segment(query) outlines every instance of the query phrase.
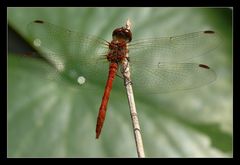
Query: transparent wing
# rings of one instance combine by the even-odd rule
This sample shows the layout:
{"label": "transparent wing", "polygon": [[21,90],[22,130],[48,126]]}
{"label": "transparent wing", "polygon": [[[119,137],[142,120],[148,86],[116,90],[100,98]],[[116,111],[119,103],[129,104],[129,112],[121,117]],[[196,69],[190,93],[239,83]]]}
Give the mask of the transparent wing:
{"label": "transparent wing", "polygon": [[129,54],[130,60],[137,61],[142,61],[149,62],[153,61],[164,62],[186,62],[186,60],[205,54],[210,51],[216,48],[220,44],[220,39],[218,35],[213,31],[199,31],[201,32],[196,32],[177,36],[147,39],[139,40],[129,44]]}
{"label": "transparent wing", "polygon": [[64,56],[67,58],[71,57],[75,57],[79,59],[84,61],[88,60],[89,62],[93,58],[99,57],[105,53],[108,48],[107,43],[105,40],[92,36],[81,34],[52,24],[45,21],[43,21],[37,20],[32,22],[28,25],[28,29],[33,43],[36,48],[41,48],[48,56],[53,54],[50,52],[53,52],[64,58]]}
{"label": "transparent wing", "polygon": [[[218,36],[212,31],[202,31],[179,36],[153,39],[149,39],[133,42],[129,47],[130,62],[132,65],[132,76],[134,84],[137,88],[141,89],[145,88],[151,92],[166,92],[176,90],[195,88],[212,82],[216,77],[215,73],[208,67],[204,67],[204,65],[185,63],[165,63],[165,61],[183,61],[203,54],[217,47],[219,40]],[[108,61],[103,57],[107,54],[108,48],[106,41],[93,36],[84,35],[57,26],[44,21],[37,20],[32,22],[28,26],[28,30],[31,35],[31,40],[33,44],[57,69],[60,74],[76,82],[79,77],[87,79],[84,81],[96,83],[100,80],[102,84],[106,80],[108,71]]]}
{"label": "transparent wing", "polygon": [[33,46],[41,52],[43,56],[51,62],[58,70],[61,74],[77,82],[77,77],[82,76],[88,80],[98,80],[97,76],[103,76],[98,72],[105,72],[107,75],[108,65],[106,60],[104,57],[108,49],[107,42],[104,40],[99,38],[78,33],[52,24],[41,20],[37,20],[30,23],[27,28],[30,35]]}
{"label": "transparent wing", "polygon": [[205,65],[201,64],[191,63],[157,63],[152,65],[141,64],[141,70],[135,65],[131,67],[131,76],[133,83],[134,90],[136,89],[137,92],[141,92],[160,93],[175,91],[180,90],[192,89],[197,88],[210,83],[216,79],[216,75],[214,71],[209,67]]}

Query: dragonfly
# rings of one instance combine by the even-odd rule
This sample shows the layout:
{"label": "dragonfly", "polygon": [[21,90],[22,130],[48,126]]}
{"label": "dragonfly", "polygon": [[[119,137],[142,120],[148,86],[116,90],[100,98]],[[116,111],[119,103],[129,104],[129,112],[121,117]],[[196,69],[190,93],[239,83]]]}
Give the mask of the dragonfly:
{"label": "dragonfly", "polygon": [[205,54],[215,49],[219,44],[219,38],[215,31],[209,30],[200,31],[191,33],[168,37],[164,37],[141,39],[133,41],[131,29],[124,27],[116,28],[112,33],[112,41],[108,41],[92,35],[84,34],[61,27],[42,20],[34,20],[28,26],[28,30],[31,35],[31,40],[35,48],[42,52],[43,56],[51,62],[56,68],[58,72],[79,83],[80,88],[85,88],[91,82],[97,82],[101,79],[107,79],[104,92],[97,119],[96,130],[96,138],[98,139],[102,129],[106,114],[108,102],[114,79],[117,75],[121,75],[122,71],[121,64],[127,60],[131,70],[131,80],[134,90],[141,92],[162,93],[181,90],[194,89],[208,84],[216,80],[216,73],[208,65],[196,63],[188,62],[187,61]]}

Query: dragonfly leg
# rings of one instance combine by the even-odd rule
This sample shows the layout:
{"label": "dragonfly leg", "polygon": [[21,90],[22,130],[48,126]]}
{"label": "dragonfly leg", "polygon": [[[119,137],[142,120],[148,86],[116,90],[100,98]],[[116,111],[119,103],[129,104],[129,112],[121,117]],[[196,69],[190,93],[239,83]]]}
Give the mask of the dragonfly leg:
{"label": "dragonfly leg", "polygon": [[[119,75],[118,73],[115,75],[122,79],[124,79],[124,76],[123,76],[126,69],[120,68],[122,75]],[[125,86],[129,84],[133,85],[131,84],[133,84],[131,80],[130,82],[128,79],[126,79],[127,83],[126,81]]]}
{"label": "dragonfly leg", "polygon": [[121,70],[121,72],[123,76],[122,78],[126,79],[125,80],[124,86],[125,85],[126,86],[130,84],[130,85],[134,84],[132,82],[128,77],[127,75],[126,77],[126,73],[128,73],[129,67],[129,57],[126,57],[127,60],[124,62],[126,62],[125,65],[121,65],[124,66],[120,68]]}
{"label": "dragonfly leg", "polygon": [[128,80],[123,84],[126,86],[130,84],[131,85],[133,85],[133,82]]}
{"label": "dragonfly leg", "polygon": [[119,68],[121,73],[122,73],[122,68],[118,67],[118,70],[116,76],[117,76],[122,79],[124,79],[123,75],[121,74],[119,74]]}
{"label": "dragonfly leg", "polygon": [[127,67],[120,67],[120,71],[122,74],[121,76],[119,75],[117,73],[117,76],[123,79],[124,79],[124,76],[122,76],[123,75],[126,73],[126,70],[129,66],[129,57],[126,57],[127,61]]}
{"label": "dragonfly leg", "polygon": [[125,78],[121,75],[117,74],[115,75],[122,79],[123,79]]}
{"label": "dragonfly leg", "polygon": [[124,75],[127,71],[127,70],[129,67],[129,57],[126,57],[127,61],[126,62],[125,67],[121,67],[121,73]]}

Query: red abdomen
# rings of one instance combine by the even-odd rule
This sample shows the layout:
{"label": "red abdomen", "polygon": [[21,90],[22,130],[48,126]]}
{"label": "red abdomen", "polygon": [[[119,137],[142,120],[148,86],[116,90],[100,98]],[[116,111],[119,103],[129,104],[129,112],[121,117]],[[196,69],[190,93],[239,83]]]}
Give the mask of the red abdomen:
{"label": "red abdomen", "polygon": [[118,65],[117,63],[113,62],[114,63],[110,63],[109,70],[108,78],[105,88],[104,94],[102,98],[102,102],[100,107],[98,116],[97,120],[96,131],[96,138],[98,138],[101,132],[101,131],[105,118],[107,107],[108,102],[110,94],[112,88],[112,84],[116,74],[117,73]]}

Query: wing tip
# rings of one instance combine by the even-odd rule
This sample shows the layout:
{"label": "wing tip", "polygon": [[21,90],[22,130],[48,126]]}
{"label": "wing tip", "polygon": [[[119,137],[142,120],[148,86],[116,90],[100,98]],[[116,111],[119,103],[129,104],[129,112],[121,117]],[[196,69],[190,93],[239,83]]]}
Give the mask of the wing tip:
{"label": "wing tip", "polygon": [[37,23],[43,24],[45,22],[41,20],[35,20],[32,22]]}
{"label": "wing tip", "polygon": [[199,64],[198,66],[202,68],[209,69],[210,69],[210,67],[204,64]]}
{"label": "wing tip", "polygon": [[205,30],[207,31],[203,31],[203,33],[208,34],[214,34],[215,32],[211,30]]}

